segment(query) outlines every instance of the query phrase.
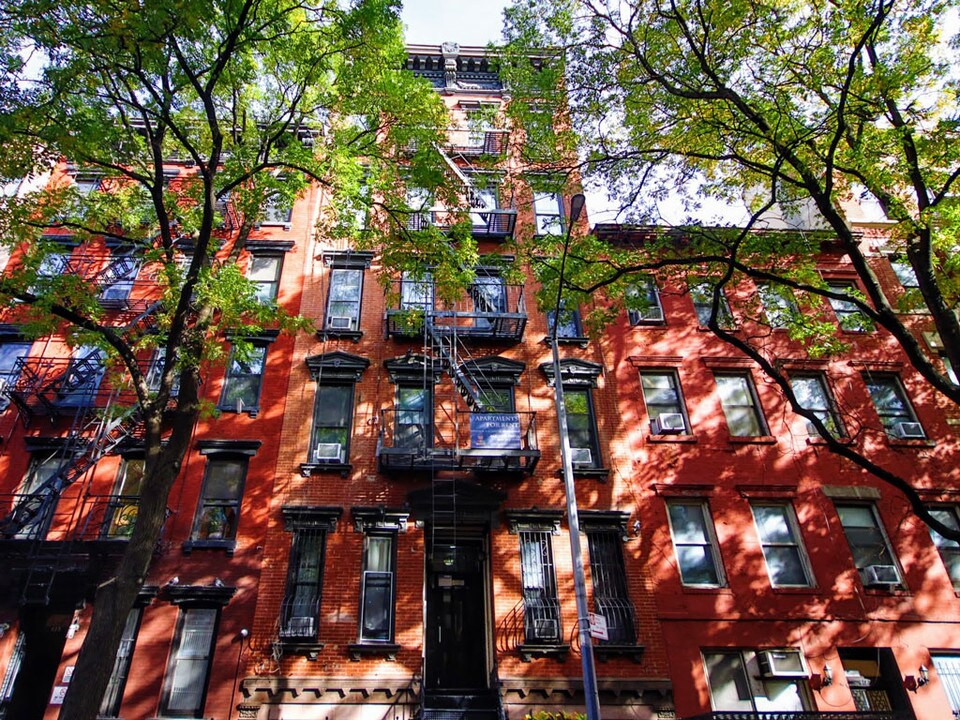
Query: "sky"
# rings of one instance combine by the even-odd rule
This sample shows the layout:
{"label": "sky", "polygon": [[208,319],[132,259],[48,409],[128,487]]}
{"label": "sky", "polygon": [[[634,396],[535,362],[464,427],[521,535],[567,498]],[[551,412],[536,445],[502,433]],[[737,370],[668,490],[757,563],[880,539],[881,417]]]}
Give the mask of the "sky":
{"label": "sky", "polygon": [[448,41],[455,42],[465,46],[482,46],[494,41],[499,42],[501,37],[502,9],[508,4],[506,0],[403,0],[402,19],[406,26],[406,42],[413,44],[438,44]]}

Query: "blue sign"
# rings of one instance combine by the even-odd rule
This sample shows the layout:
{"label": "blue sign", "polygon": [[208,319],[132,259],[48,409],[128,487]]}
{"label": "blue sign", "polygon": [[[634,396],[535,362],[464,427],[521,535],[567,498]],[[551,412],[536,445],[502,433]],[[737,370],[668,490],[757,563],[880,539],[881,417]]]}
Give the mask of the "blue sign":
{"label": "blue sign", "polygon": [[472,413],[470,417],[471,449],[521,449],[521,432],[519,415],[515,413]]}

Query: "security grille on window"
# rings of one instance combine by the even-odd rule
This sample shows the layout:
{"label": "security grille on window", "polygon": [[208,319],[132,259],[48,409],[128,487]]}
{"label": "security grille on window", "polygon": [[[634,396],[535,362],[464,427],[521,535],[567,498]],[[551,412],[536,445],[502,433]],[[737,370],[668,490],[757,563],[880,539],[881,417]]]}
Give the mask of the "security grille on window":
{"label": "security grille on window", "polygon": [[894,376],[866,373],[864,379],[871,399],[886,432],[890,437],[900,439],[921,439],[926,436],[916,417],[898,378]]}
{"label": "security grille on window", "polygon": [[259,405],[260,393],[267,349],[264,345],[250,347],[249,351],[241,354],[236,347],[232,348],[219,406],[221,410],[240,412],[247,411],[258,411]]}
{"label": "security grille on window", "polygon": [[[822,374],[793,374],[790,379],[790,384],[800,406],[805,409],[813,412],[831,434],[836,435],[843,435],[843,428],[831,397],[827,388],[826,381]],[[808,423],[808,430],[811,435],[817,434],[817,430],[812,423]]]}
{"label": "security grille on window", "polygon": [[99,718],[118,718],[131,663],[142,612],[142,608],[133,608],[128,614],[121,638],[120,644],[104,697],[100,707]]}
{"label": "security grille on window", "polygon": [[712,522],[705,502],[697,500],[691,501],[681,501],[677,500],[668,502],[668,517],[682,582],[684,585],[695,586],[717,587],[724,584]]}
{"label": "security grille on window", "polygon": [[556,644],[562,642],[562,627],[550,532],[538,530],[519,530],[519,534],[521,562],[521,576],[524,611],[524,644]]}
{"label": "security grille on window", "polygon": [[395,554],[395,534],[367,534],[364,543],[364,564],[362,576],[361,602],[360,642],[391,642],[393,638],[394,612]]}
{"label": "security grille on window", "polygon": [[730,435],[736,437],[754,437],[766,435],[767,429],[752,380],[749,373],[719,373],[715,375],[720,401],[727,423]]}
{"label": "security grille on window", "polygon": [[652,276],[642,276],[635,279],[632,285],[628,288],[626,293],[628,306],[628,319],[631,325],[638,325],[646,323],[662,323],[665,318],[656,281]]}
{"label": "security grille on window", "polygon": [[[715,286],[713,282],[705,280],[691,280],[689,286],[690,294],[699,323],[703,327],[707,327],[713,315],[713,310]],[[721,328],[732,328],[734,324],[734,319],[724,292],[723,288],[718,288],[719,300],[716,315],[717,325]]]}
{"label": "security grille on window", "polygon": [[650,423],[650,430],[653,435],[680,434],[689,434],[689,428],[685,409],[676,374],[671,371],[649,371],[645,370],[640,373],[642,391]]}
{"label": "security grille on window", "polygon": [[791,320],[799,315],[799,311],[792,293],[789,288],[761,282],[757,284],[759,298],[769,326],[774,329],[786,329],[789,325]]}
{"label": "security grille on window", "polygon": [[200,717],[203,710],[213,651],[213,644],[219,611],[211,608],[183,608],[181,612],[177,631],[167,668],[163,692],[160,703],[161,714],[170,717]]}
{"label": "security grille on window", "polygon": [[613,529],[587,528],[591,578],[593,589],[594,612],[605,617],[608,639],[599,641],[601,645],[631,645],[636,642],[635,611],[633,604],[629,597],[622,547],[622,538],[619,531]]}
{"label": "security grille on window", "polygon": [[226,459],[215,456],[208,459],[207,465],[192,536],[193,541],[229,542],[235,539],[247,467],[246,459]]}
{"label": "security grille on window", "polygon": [[[837,318],[838,324],[842,330],[850,332],[867,332],[873,330],[873,323],[852,300],[830,297],[829,302]],[[829,282],[826,287],[831,293],[852,297],[857,287],[853,283],[843,282]]]}
{"label": "security grille on window", "polygon": [[864,586],[882,589],[888,589],[902,587],[901,574],[877,515],[875,507],[871,505],[855,505],[837,504],[836,508],[857,569]]}
{"label": "security grille on window", "polygon": [[[937,548],[955,589],[960,590],[960,542],[945,537],[931,527],[930,532],[931,538]],[[931,515],[949,528],[960,531],[960,518],[958,518],[958,510],[956,506],[936,506],[928,508]]]}
{"label": "security grille on window", "polygon": [[792,507],[783,503],[753,503],[752,510],[772,587],[805,587],[813,585],[806,555],[800,541],[799,531]]}
{"label": "security grille on window", "polygon": [[340,510],[329,508],[318,510],[311,508],[283,507],[285,525],[293,532],[285,593],[281,606],[280,623],[280,638],[286,642],[313,643],[318,639],[321,596],[325,557],[325,547],[327,534],[335,529]]}

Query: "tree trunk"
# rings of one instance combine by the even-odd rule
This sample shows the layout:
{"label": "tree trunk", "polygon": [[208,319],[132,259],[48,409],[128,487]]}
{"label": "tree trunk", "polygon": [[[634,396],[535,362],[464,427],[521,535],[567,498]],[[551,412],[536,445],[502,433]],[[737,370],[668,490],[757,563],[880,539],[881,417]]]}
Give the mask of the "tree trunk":
{"label": "tree trunk", "polygon": [[184,373],[176,410],[172,418],[173,431],[165,445],[161,445],[163,410],[157,407],[146,419],[146,443],[145,474],[134,530],[114,576],[99,586],[95,595],[92,618],[76,663],[75,677],[84,679],[82,683],[70,683],[60,714],[60,720],[96,720],[112,671],[128,613],[133,607],[146,578],[166,518],[169,493],[179,474],[183,458],[188,448],[199,412],[197,400],[198,383],[196,373]]}

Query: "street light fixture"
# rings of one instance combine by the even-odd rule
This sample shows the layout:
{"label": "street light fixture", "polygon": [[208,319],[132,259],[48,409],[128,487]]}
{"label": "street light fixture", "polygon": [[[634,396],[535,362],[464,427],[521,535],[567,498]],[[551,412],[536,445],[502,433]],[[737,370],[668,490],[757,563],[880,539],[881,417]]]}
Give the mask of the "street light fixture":
{"label": "street light fixture", "polygon": [[584,698],[587,720],[601,720],[592,642],[589,629],[589,611],[587,606],[585,576],[582,554],[579,521],[565,403],[558,346],[558,330],[562,305],[562,298],[565,266],[573,227],[583,211],[585,198],[581,192],[571,198],[569,219],[566,230],[559,274],[557,295],[551,337],[555,396],[561,452],[562,466],[573,569],[584,687]]}

